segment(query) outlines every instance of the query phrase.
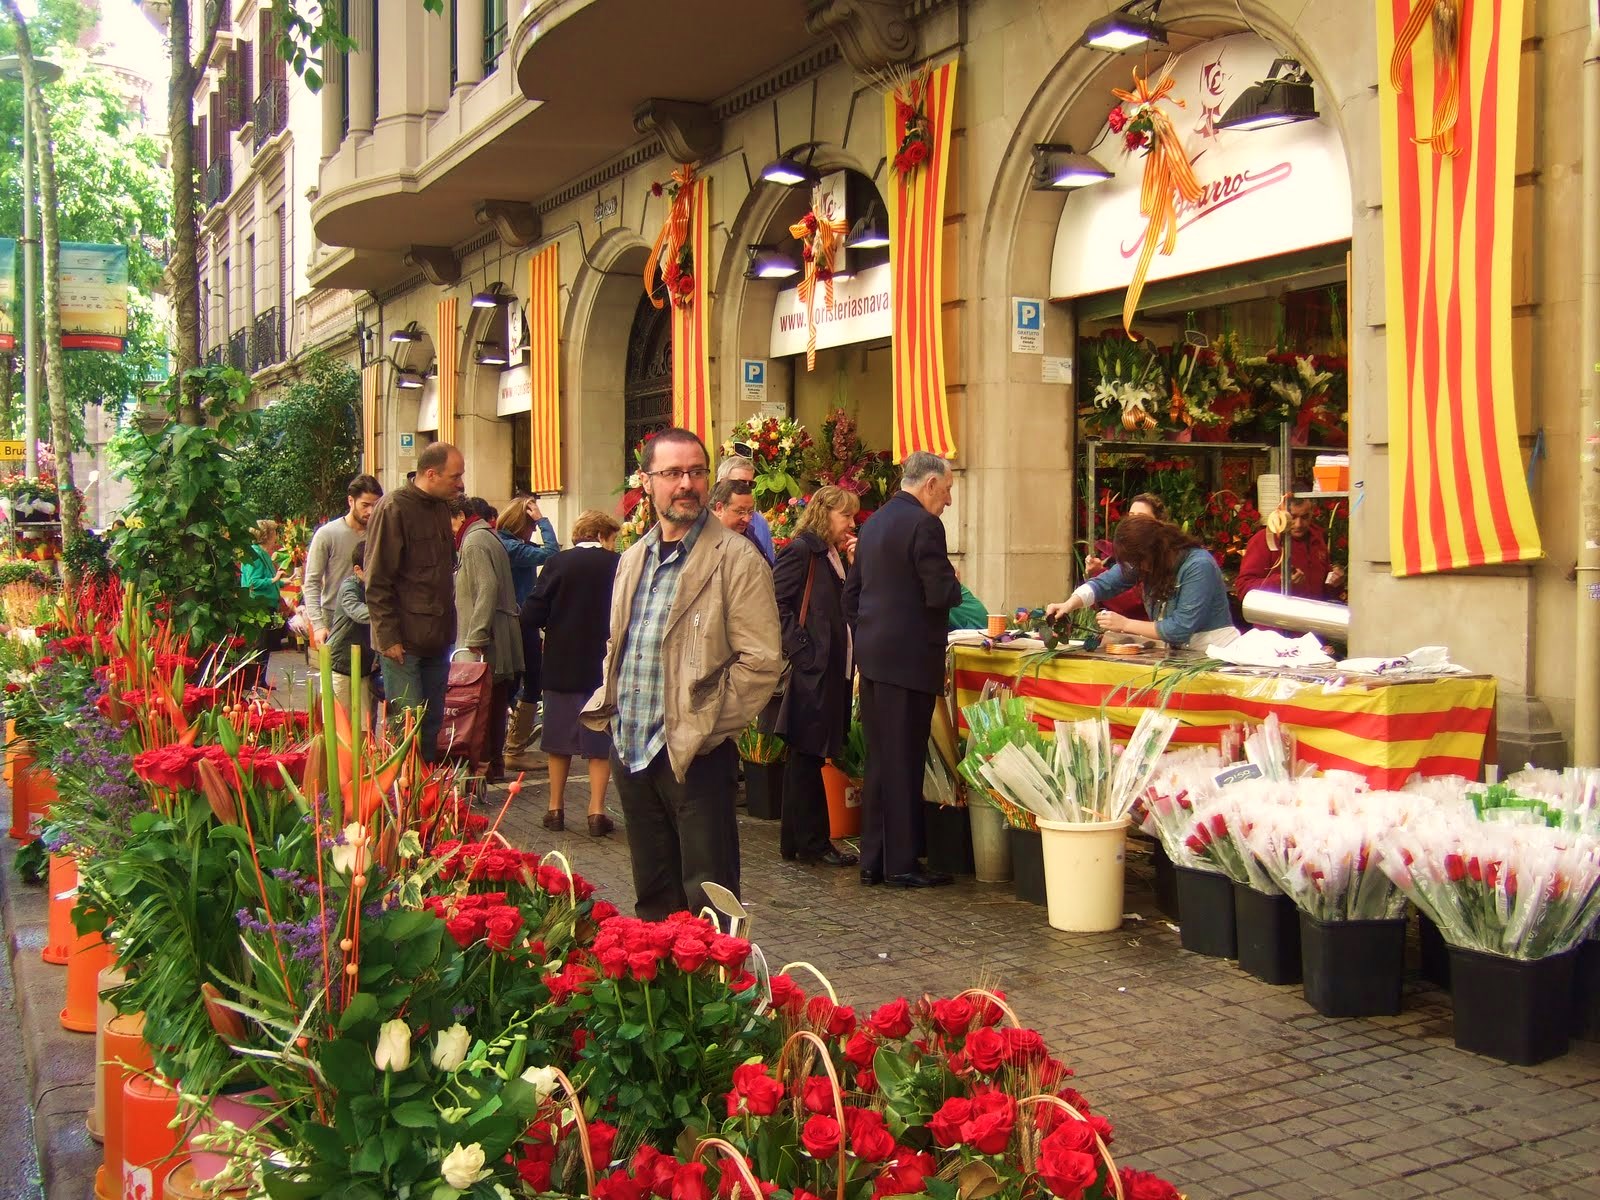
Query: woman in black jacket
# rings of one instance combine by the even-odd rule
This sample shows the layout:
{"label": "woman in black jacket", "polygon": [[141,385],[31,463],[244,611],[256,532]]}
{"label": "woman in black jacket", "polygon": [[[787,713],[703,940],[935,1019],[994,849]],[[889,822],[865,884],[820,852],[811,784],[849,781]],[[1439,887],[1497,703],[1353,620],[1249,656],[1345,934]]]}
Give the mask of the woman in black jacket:
{"label": "woman in black jacket", "polygon": [[558,553],[546,563],[520,613],[525,636],[535,636],[541,628],[547,633],[543,662],[543,748],[548,756],[551,804],[542,822],[546,830],[564,830],[564,791],[573,756],[587,759],[590,790],[587,831],[596,838],[609,834],[615,826],[605,811],[605,794],[610,779],[610,735],[585,728],[578,715],[600,685],[608,636],[612,589],[619,558],[614,548],[620,527],[616,519],[599,510],[587,510],[578,516],[572,530],[573,548]]}
{"label": "woman in black jacket", "polygon": [[778,555],[773,571],[785,655],[791,669],[782,725],[778,732],[788,745],[779,847],[784,859],[842,867],[857,865],[857,856],[840,852],[829,839],[829,816],[821,771],[824,759],[840,754],[851,716],[852,654],[842,604],[844,578],[855,541],[854,517],[860,508],[858,496],[836,486],[824,486],[811,496],[795,537]]}

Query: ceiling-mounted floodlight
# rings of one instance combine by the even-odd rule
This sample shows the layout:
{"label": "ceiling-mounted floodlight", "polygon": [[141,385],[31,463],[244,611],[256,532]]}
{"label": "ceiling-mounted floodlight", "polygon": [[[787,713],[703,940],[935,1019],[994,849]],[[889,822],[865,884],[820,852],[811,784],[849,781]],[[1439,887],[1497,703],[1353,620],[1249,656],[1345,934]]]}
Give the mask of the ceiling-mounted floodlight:
{"label": "ceiling-mounted floodlight", "polygon": [[[1166,45],[1167,39],[1165,27],[1154,17],[1160,6],[1160,0],[1131,0],[1115,12],[1090,24],[1085,30],[1079,43],[1089,48],[1110,52],[1122,52],[1152,45]],[[1142,15],[1135,15],[1134,9],[1143,9]]]}
{"label": "ceiling-mounted floodlight", "polygon": [[844,244],[847,249],[865,249],[886,247],[890,245],[890,237],[879,206],[874,204],[868,214],[858,219],[854,224],[846,238]]}
{"label": "ceiling-mounted floodlight", "polygon": [[416,390],[424,387],[424,376],[420,372],[405,370],[397,371],[396,386],[401,389],[410,390]]}
{"label": "ceiling-mounted floodlight", "polygon": [[497,341],[486,340],[478,342],[476,354],[476,361],[479,365],[504,366],[508,364],[509,360],[507,353],[503,344]]}
{"label": "ceiling-mounted floodlight", "polygon": [[800,265],[789,255],[769,245],[750,245],[747,250],[748,262],[745,274],[746,279],[781,279],[790,278],[800,273]]}
{"label": "ceiling-mounted floodlight", "polygon": [[1313,81],[1299,61],[1287,58],[1276,58],[1267,78],[1244,90],[1234,102],[1217,126],[1224,129],[1252,130],[1317,119]]}
{"label": "ceiling-mounted floodlight", "polygon": [[471,307],[482,309],[493,309],[512,302],[515,298],[507,289],[503,283],[497,281],[489,285],[487,289],[474,295],[471,301]]}
{"label": "ceiling-mounted floodlight", "polygon": [[390,336],[390,342],[397,344],[406,344],[419,342],[426,336],[414,320],[404,327],[394,330]]}
{"label": "ceiling-mounted floodlight", "polygon": [[1032,187],[1036,190],[1074,189],[1104,182],[1115,174],[1089,155],[1076,152],[1069,144],[1036,144],[1033,153]]}
{"label": "ceiling-mounted floodlight", "polygon": [[810,163],[815,148],[813,144],[807,148],[806,161],[802,163],[792,152],[784,154],[764,167],[760,176],[762,181],[791,186],[806,184],[814,186],[820,182],[821,175]]}

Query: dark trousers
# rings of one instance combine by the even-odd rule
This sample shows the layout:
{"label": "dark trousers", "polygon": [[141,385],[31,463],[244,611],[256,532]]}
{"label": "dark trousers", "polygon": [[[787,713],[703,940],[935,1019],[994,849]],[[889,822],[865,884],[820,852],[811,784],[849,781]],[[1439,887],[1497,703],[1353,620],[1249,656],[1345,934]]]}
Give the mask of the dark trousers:
{"label": "dark trousers", "polygon": [[538,704],[542,695],[542,632],[538,627],[524,624],[522,628],[524,652],[523,670],[512,698],[521,702]]}
{"label": "dark trousers", "polygon": [[288,629],[285,623],[274,618],[274,622],[259,632],[254,647],[259,656],[240,675],[246,689],[269,686],[268,674],[271,654],[282,650],[286,644]]}
{"label": "dark trousers", "polygon": [[785,765],[780,837],[780,849],[784,856],[818,857],[834,848],[830,835],[830,818],[822,775],[823,757],[803,753],[791,745]]}
{"label": "dark trousers", "polygon": [[510,698],[514,691],[515,677],[495,680],[492,686],[486,744],[486,755],[489,774],[497,778],[504,775],[504,749],[508,723]]}
{"label": "dark trousers", "polygon": [[922,791],[925,761],[935,700],[934,695],[862,678],[860,688],[860,708],[867,748],[862,814],[861,869],[897,875],[915,871],[924,836]]}
{"label": "dark trousers", "polygon": [[642,772],[628,772],[613,751],[612,767],[626,825],[636,896],[636,916],[646,920],[661,920],[680,910],[697,911],[708,902],[700,885],[711,881],[739,894],[740,856],[735,808],[738,760],[734,743],[729,740],[693,760],[682,783],[674,777],[665,748]]}

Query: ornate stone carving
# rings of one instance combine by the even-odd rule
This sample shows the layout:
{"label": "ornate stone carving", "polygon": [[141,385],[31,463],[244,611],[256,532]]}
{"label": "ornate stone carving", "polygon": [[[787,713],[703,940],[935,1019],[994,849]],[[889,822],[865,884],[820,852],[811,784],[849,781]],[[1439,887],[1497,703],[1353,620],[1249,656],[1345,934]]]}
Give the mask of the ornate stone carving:
{"label": "ornate stone carving", "polygon": [[636,133],[659,135],[665,152],[679,163],[692,163],[713,156],[721,149],[723,129],[713,116],[710,106],[698,103],[650,97],[634,109],[633,122]]}
{"label": "ornate stone carving", "polygon": [[412,245],[404,257],[406,264],[421,271],[428,281],[437,286],[450,286],[459,282],[461,274],[459,261],[451,248],[443,246]]}
{"label": "ornate stone carving", "polygon": [[519,249],[530,245],[541,236],[541,219],[533,205],[523,202],[500,200],[484,200],[479,203],[475,211],[476,222],[480,225],[492,225],[503,242],[510,248]]}
{"label": "ornate stone carving", "polygon": [[916,29],[905,17],[904,0],[807,0],[806,28],[813,34],[833,36],[846,60],[857,72],[866,73],[882,70],[891,65],[909,61],[916,56]]}

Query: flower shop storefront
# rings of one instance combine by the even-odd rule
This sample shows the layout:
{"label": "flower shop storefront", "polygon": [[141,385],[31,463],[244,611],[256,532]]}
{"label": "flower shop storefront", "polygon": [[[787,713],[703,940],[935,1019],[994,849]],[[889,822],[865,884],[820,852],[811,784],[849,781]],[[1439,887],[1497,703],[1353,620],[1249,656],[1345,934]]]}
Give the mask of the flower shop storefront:
{"label": "flower shop storefront", "polygon": [[[1169,515],[1206,543],[1231,578],[1249,538],[1289,495],[1309,496],[1338,566],[1348,553],[1348,260],[1352,223],[1348,172],[1338,130],[1317,116],[1262,128],[1225,127],[1226,116],[1242,92],[1270,75],[1276,51],[1251,33],[1202,42],[1118,97],[1096,139],[1098,162],[1118,161],[1112,178],[1073,190],[1061,214],[1052,260],[1051,295],[1056,304],[1071,307],[1075,330],[1077,528],[1084,546],[1107,540],[1132,496],[1149,491],[1164,499]],[[1152,216],[1141,213],[1141,196],[1148,185],[1162,198]],[[1186,159],[1192,180],[1170,161],[1173,144]]]}

